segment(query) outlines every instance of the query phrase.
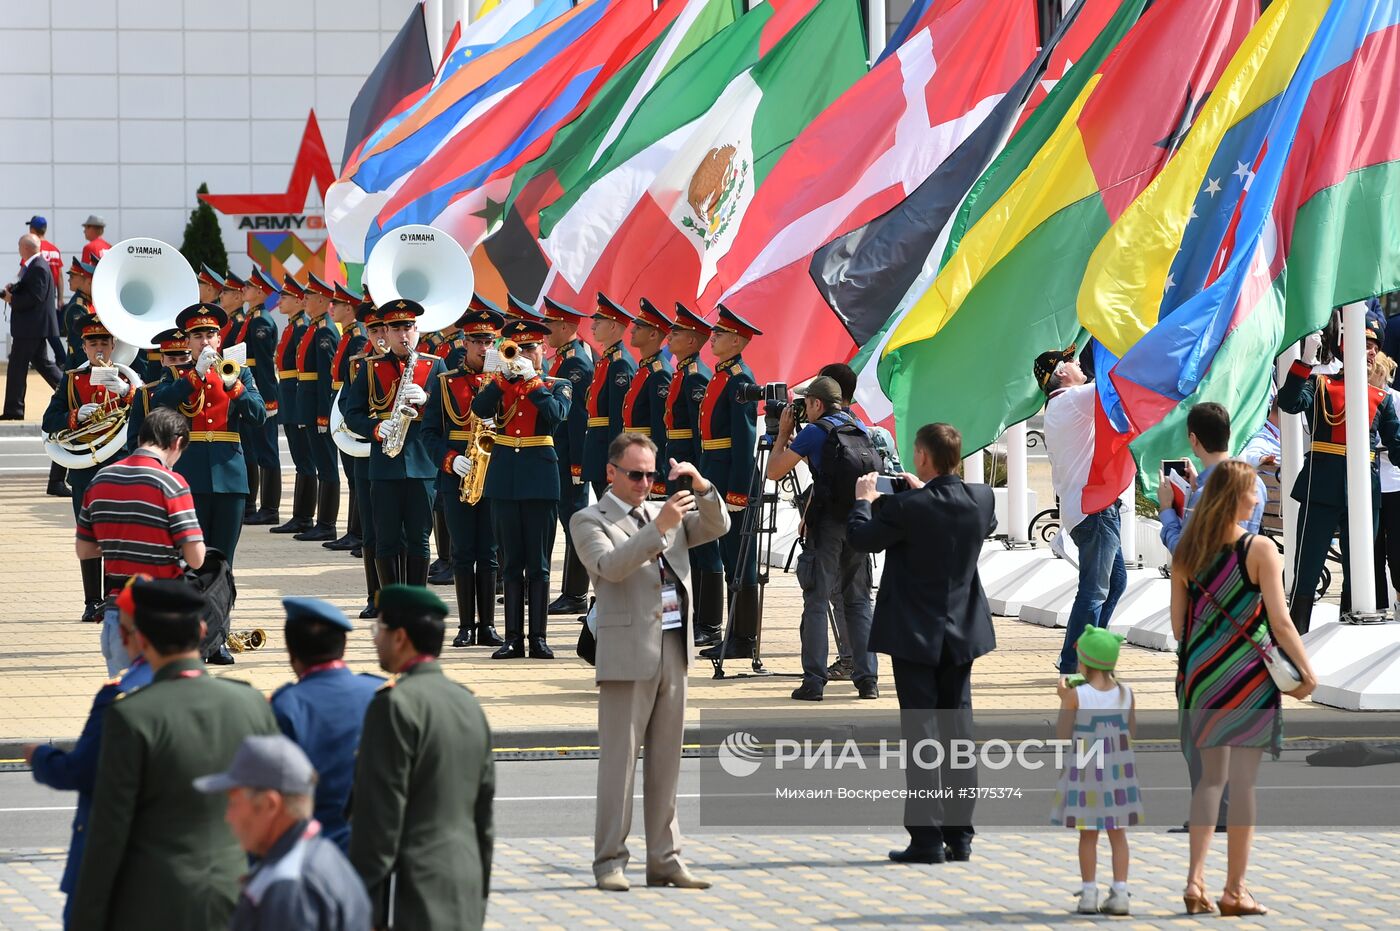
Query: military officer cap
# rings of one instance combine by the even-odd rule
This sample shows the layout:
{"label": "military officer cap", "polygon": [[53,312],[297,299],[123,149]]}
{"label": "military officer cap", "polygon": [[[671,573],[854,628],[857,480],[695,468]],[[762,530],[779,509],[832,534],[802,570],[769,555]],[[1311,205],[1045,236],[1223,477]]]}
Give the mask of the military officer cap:
{"label": "military officer cap", "polygon": [[406,621],[426,619],[441,623],[448,612],[448,607],[439,596],[427,588],[396,583],[382,587],[375,597],[379,615],[387,626],[394,627],[401,626]]}
{"label": "military officer cap", "polygon": [[678,301],[675,304],[675,320],[674,329],[695,331],[708,334],[712,329],[712,325],[682,303]]}
{"label": "military officer cap", "polygon": [[1061,364],[1074,360],[1077,346],[1072,344],[1065,350],[1053,350],[1041,353],[1035,360],[1033,369],[1035,378],[1042,391],[1046,391],[1049,383]]}
{"label": "military officer cap", "polygon": [[182,620],[201,615],[207,608],[208,604],[204,595],[185,581],[177,579],[147,579],[139,578],[131,585],[133,612],[138,618],[150,620]]}
{"label": "military officer cap", "polygon": [[222,288],[224,283],[224,276],[216,271],[207,264],[201,264],[201,268],[197,277],[200,281],[218,288]]}
{"label": "military officer cap", "polygon": [[226,275],[222,284],[223,290],[235,290],[240,291],[247,285],[247,281],[230,270]]}
{"label": "military officer cap", "polygon": [[748,339],[762,335],[762,332],[749,322],[721,304],[718,307],[718,316],[711,329],[734,333]]}
{"label": "military officer cap", "polygon": [[86,340],[90,338],[99,339],[112,339],[112,334],[99,319],[96,314],[89,313],[85,315],[78,321],[77,326],[81,339]]}
{"label": "military officer cap", "polygon": [[317,598],[288,596],[282,599],[287,626],[311,622],[322,622],[346,631],[351,631],[355,628],[342,610],[328,602]]}
{"label": "military officer cap", "polygon": [[457,320],[455,325],[461,328],[464,334],[486,334],[494,337],[499,335],[505,323],[505,317],[493,309],[479,308],[471,308]]}
{"label": "military officer cap", "polygon": [[284,276],[282,292],[293,297],[306,297],[307,291],[299,281],[289,274]]}
{"label": "military officer cap", "polygon": [[74,256],[69,267],[70,272],[91,277],[95,271],[96,263],[84,263],[76,256]]}
{"label": "military officer cap", "polygon": [[594,319],[602,318],[611,320],[625,326],[633,322],[635,318],[621,306],[599,291],[597,297],[597,309],[593,315]]}
{"label": "military officer cap", "polygon": [[218,304],[203,302],[188,306],[177,315],[176,322],[177,326],[188,334],[201,329],[220,329],[228,323],[227,313]]}
{"label": "military officer cap", "polygon": [[356,305],[355,311],[355,315],[358,322],[368,325],[375,325],[383,323],[383,319],[378,307],[370,301],[362,301]]}
{"label": "military officer cap", "polygon": [[424,313],[424,308],[417,301],[402,298],[385,303],[379,307],[384,323],[389,324],[414,321]]}
{"label": "military officer cap", "polygon": [[333,300],[334,302],[347,304],[352,306],[358,304],[360,299],[346,289],[341,284],[337,283],[334,287]]}
{"label": "military officer cap", "polygon": [[206,794],[221,794],[235,788],[276,791],[284,795],[310,796],[314,794],[318,777],[316,771],[303,750],[295,743],[281,734],[273,735],[252,735],[245,737],[226,771],[196,778],[192,781],[195,789]]}
{"label": "military officer cap", "polygon": [[578,322],[587,318],[588,314],[555,300],[551,297],[545,296],[542,303],[542,313],[546,320],[565,322]]}
{"label": "military officer cap", "polygon": [[501,307],[478,293],[474,292],[467,308],[474,310],[487,310],[495,313],[501,316],[504,321],[505,314]]}
{"label": "military officer cap", "polygon": [[505,325],[501,334],[504,338],[514,340],[518,345],[525,346],[535,344],[544,339],[550,332],[547,326],[538,321],[514,320]]}
{"label": "military officer cap", "polygon": [[269,295],[280,293],[281,289],[277,282],[267,271],[260,267],[257,267],[249,278],[249,283],[259,288]]}
{"label": "military officer cap", "polygon": [[308,282],[305,290],[309,294],[314,294],[325,297],[330,298],[334,297],[334,291],[332,287],[317,276],[309,273],[308,276]]}
{"label": "military officer cap", "polygon": [[644,297],[640,299],[636,322],[643,325],[659,330],[664,334],[669,334],[675,323],[663,313],[648,299]]}
{"label": "military officer cap", "polygon": [[162,352],[187,352],[187,335],[179,326],[160,331],[151,339]]}
{"label": "military officer cap", "polygon": [[511,318],[530,320],[540,320],[540,315],[534,306],[520,299],[512,294],[508,294],[508,312],[504,316]]}

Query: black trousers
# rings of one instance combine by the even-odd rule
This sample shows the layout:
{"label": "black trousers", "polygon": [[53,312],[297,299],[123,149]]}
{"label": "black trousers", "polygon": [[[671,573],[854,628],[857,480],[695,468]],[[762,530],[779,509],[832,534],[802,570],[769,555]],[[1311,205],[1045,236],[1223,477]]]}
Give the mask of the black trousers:
{"label": "black trousers", "polygon": [[[1379,527],[1375,543],[1375,575],[1378,611],[1389,608],[1389,591],[1392,583],[1400,586],[1400,492],[1388,492],[1381,495]],[[1387,582],[1386,571],[1388,566],[1390,573],[1390,584]]]}
{"label": "black trousers", "polygon": [[230,567],[234,565],[236,549],[241,535],[246,495],[219,493],[194,493],[192,497],[206,545],[219,550],[224,554]]}
{"label": "black trousers", "polygon": [[49,358],[46,339],[42,337],[12,337],[9,352],[3,413],[5,417],[20,418],[24,417],[28,370],[32,366],[51,388],[56,388],[62,377],[62,370]]}
{"label": "black trousers", "polygon": [[498,548],[501,578],[507,582],[523,579],[529,581],[548,580],[550,571],[550,556],[554,545],[558,500],[514,500],[492,499],[491,513],[496,544]]}
{"label": "black trousers", "polygon": [[338,486],[340,484],[339,457],[338,450],[329,434],[320,432],[321,428],[314,426],[304,429],[318,483],[319,482]]}
{"label": "black trousers", "polygon": [[[905,742],[907,787],[912,791],[905,804],[905,825],[913,846],[921,848],[969,844],[975,832],[971,824],[975,800],[957,798],[960,789],[977,788],[976,768],[954,769],[950,764],[951,753],[945,752],[939,768],[922,768],[910,757],[919,741],[938,740],[946,751],[951,750],[951,740],[973,738],[970,680],[972,663],[929,665],[893,657],[891,662],[901,716],[901,734]],[[934,796],[940,787],[951,791],[955,798],[944,800],[913,797],[920,791]],[[923,759],[934,760],[933,752],[922,752]]]}
{"label": "black trousers", "polygon": [[429,557],[434,489],[434,479],[400,479],[395,480],[375,480],[371,482],[375,528],[374,551],[377,558],[384,559],[406,553],[411,556]]}

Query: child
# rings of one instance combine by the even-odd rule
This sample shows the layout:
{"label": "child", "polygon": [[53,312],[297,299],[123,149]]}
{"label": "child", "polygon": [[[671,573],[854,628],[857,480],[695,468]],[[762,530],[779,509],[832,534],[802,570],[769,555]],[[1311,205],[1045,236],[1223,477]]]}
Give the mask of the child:
{"label": "child", "polygon": [[[1079,830],[1079,856],[1082,884],[1077,912],[1129,915],[1127,883],[1129,856],[1126,827],[1140,823],[1143,815],[1135,761],[1129,740],[1135,730],[1135,703],[1131,689],[1113,676],[1123,637],[1096,627],[1088,627],[1076,643],[1080,675],[1061,680],[1058,687],[1061,703],[1056,736],[1075,741],[1057,788],[1051,822]],[[1096,882],[1097,842],[1100,830],[1107,830],[1112,853],[1113,882],[1107,899],[1100,908]],[[1085,751],[1096,745],[1102,754],[1091,756]],[[1086,757],[1083,768],[1079,766],[1081,753]]]}

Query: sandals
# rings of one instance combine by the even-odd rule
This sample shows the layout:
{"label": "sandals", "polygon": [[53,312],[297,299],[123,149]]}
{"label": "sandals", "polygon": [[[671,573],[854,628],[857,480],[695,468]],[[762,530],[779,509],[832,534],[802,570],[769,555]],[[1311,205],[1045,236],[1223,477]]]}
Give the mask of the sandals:
{"label": "sandals", "polygon": [[1215,910],[1210,900],[1204,893],[1203,885],[1195,884],[1190,884],[1183,890],[1183,899],[1188,915],[1212,914]]}
{"label": "sandals", "polygon": [[1219,911],[1222,916],[1261,916],[1269,914],[1269,910],[1259,902],[1245,889],[1242,894],[1234,896],[1233,901],[1228,901],[1224,893],[1218,901]]}

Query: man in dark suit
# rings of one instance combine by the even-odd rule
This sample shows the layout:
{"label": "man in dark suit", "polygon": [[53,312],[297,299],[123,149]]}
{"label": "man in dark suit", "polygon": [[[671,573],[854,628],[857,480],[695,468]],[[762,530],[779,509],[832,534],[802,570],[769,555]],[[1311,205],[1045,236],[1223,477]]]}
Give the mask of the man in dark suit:
{"label": "man in dark suit", "polygon": [[50,268],[41,255],[39,238],[29,233],[19,239],[19,248],[22,270],[19,280],[0,291],[0,298],[10,304],[11,330],[4,408],[0,420],[23,420],[28,370],[32,365],[52,389],[56,388],[64,373],[46,354],[46,340],[58,336],[56,312],[56,290]]}
{"label": "man in dark suit", "polygon": [[[974,659],[996,648],[989,607],[976,568],[983,540],[996,526],[993,491],[983,484],[966,485],[957,474],[962,455],[960,433],[949,424],[935,423],[920,428],[915,438],[915,475],[904,474],[911,488],[889,497],[872,513],[872,505],[880,496],[875,472],[862,477],[856,484],[856,501],[847,523],[849,545],[862,552],[888,551],[869,639],[869,651],[887,653],[891,658],[906,747],[912,747],[920,740],[940,738],[946,748],[951,740],[972,738],[970,674]],[[905,806],[905,825],[912,841],[906,850],[890,852],[890,859],[903,863],[932,863],[970,859],[972,801],[956,799],[962,789],[976,788],[976,770],[951,768],[946,754],[937,772],[909,763],[906,768],[910,791],[937,789],[939,782],[955,796],[946,806],[935,797],[910,799]]]}

